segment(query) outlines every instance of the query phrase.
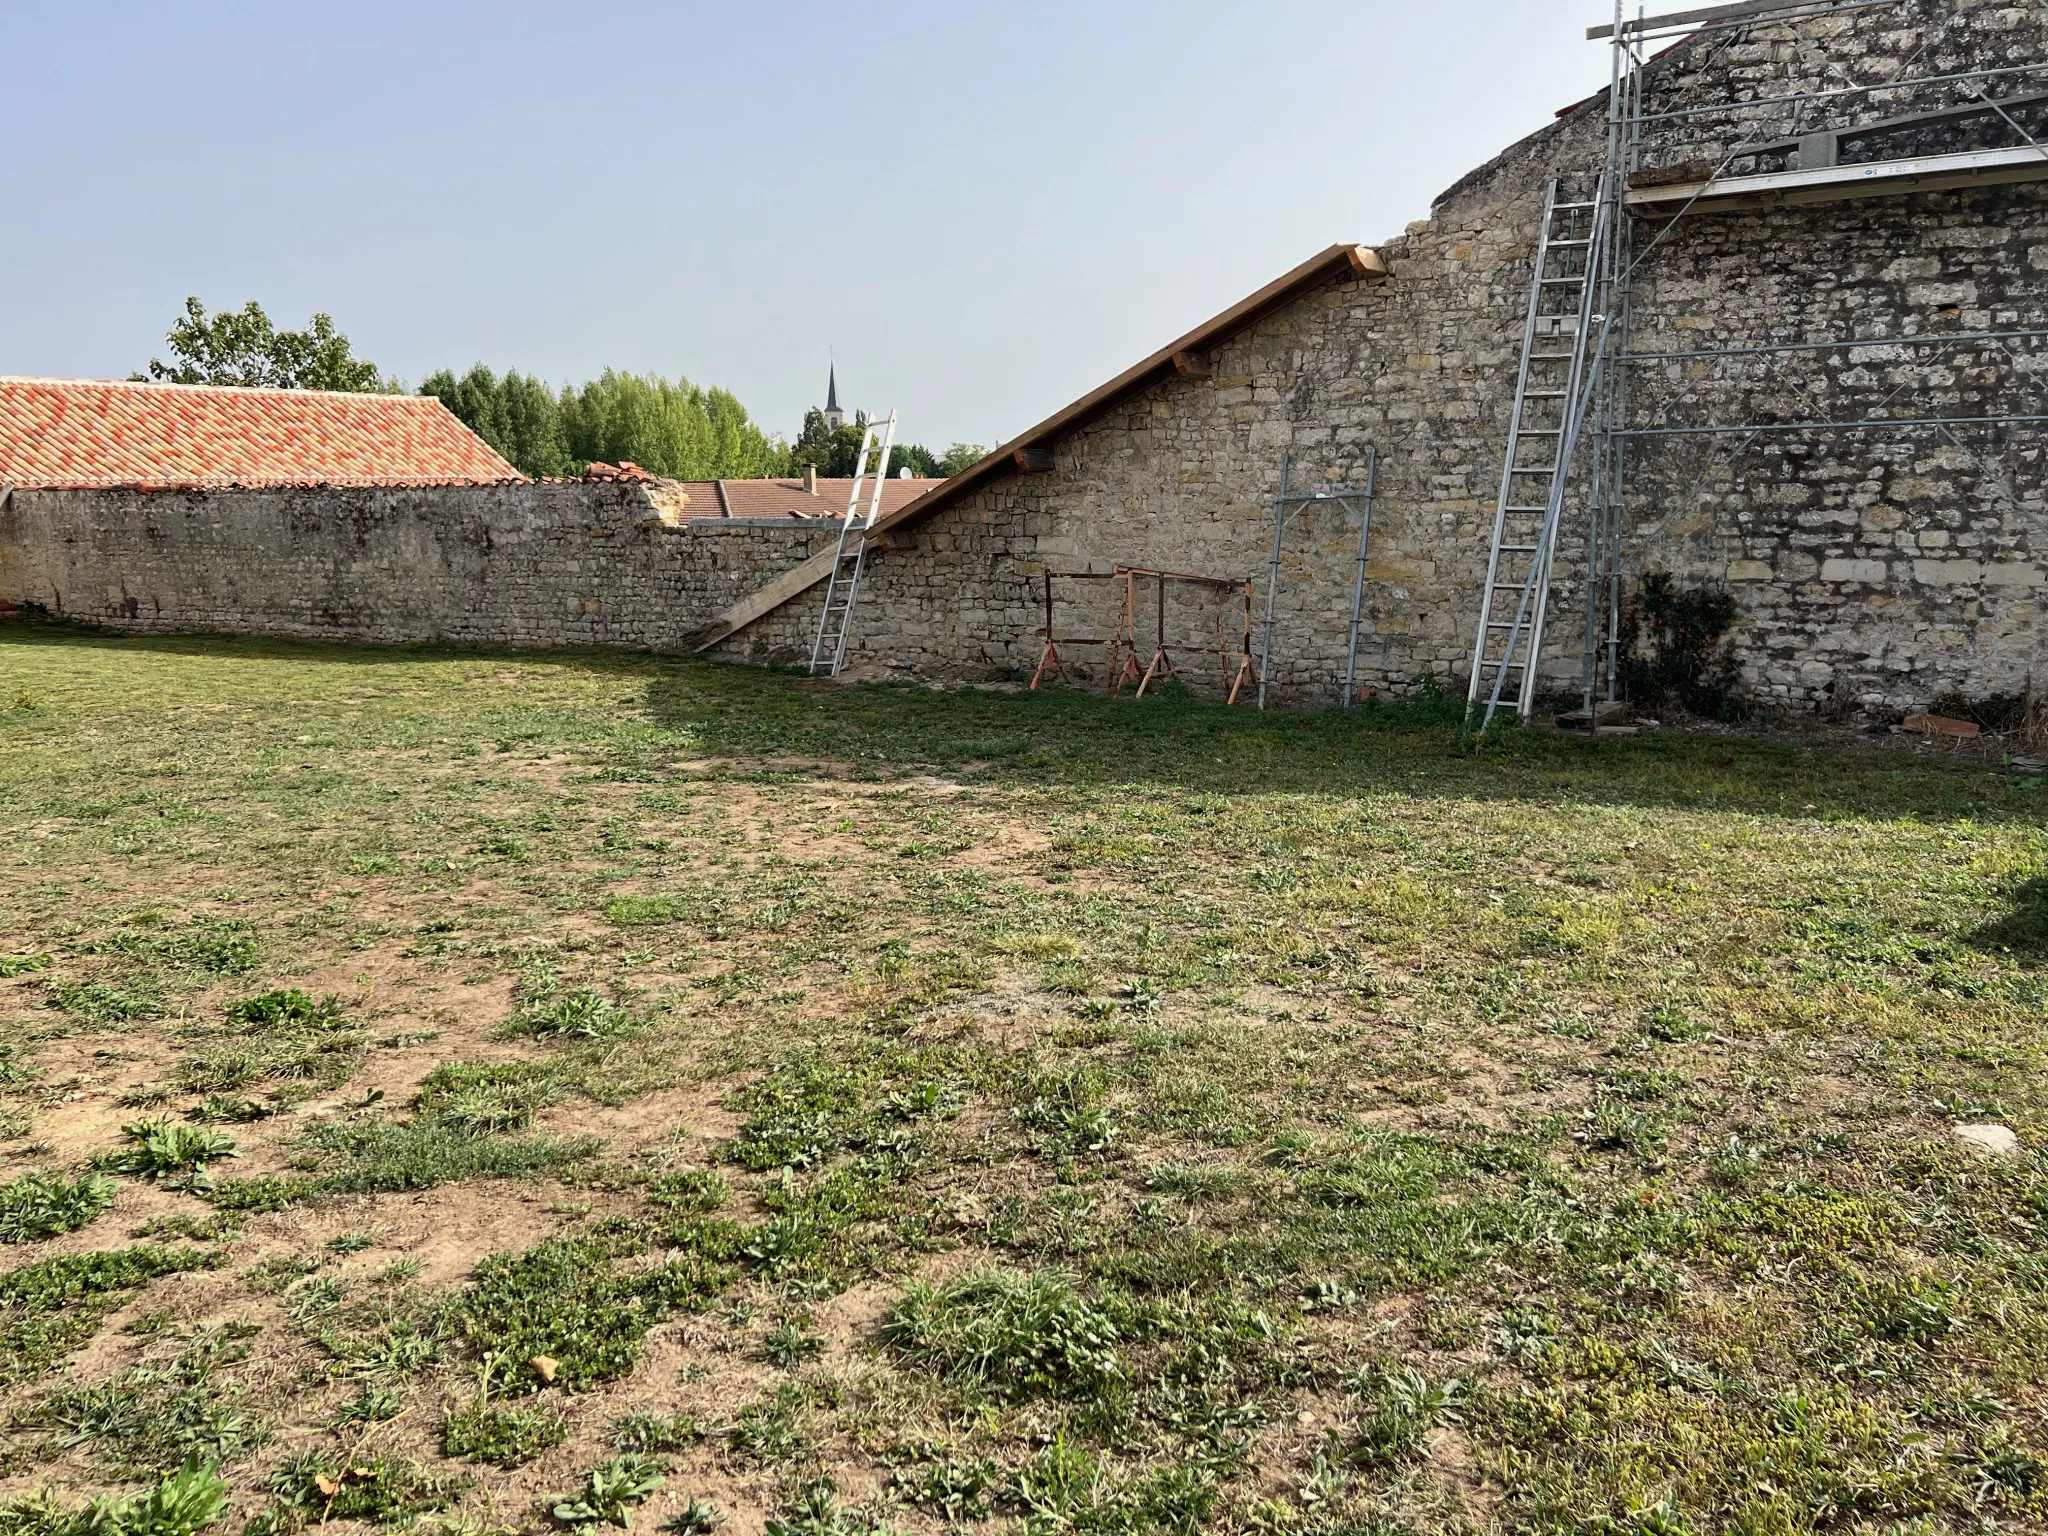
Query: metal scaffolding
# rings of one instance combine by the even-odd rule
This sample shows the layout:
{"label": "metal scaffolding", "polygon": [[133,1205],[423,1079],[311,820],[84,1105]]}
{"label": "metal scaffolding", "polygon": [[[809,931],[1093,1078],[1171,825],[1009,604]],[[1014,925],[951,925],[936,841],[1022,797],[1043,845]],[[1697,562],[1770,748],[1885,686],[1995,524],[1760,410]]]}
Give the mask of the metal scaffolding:
{"label": "metal scaffolding", "polygon": [[[1640,390],[1632,383],[1642,366],[1747,358],[1774,369],[1781,358],[1870,348],[1935,349],[1913,367],[1930,367],[1948,349],[1967,344],[2006,345],[2048,339],[2048,330],[2037,326],[1947,333],[1925,331],[1676,350],[1638,349],[1632,334],[1632,283],[1646,260],[1687,219],[1725,211],[1884,196],[1934,188],[2048,179],[2048,132],[2030,132],[2017,116],[2045,101],[2038,91],[1991,99],[1978,82],[2048,74],[2048,61],[1918,76],[1647,111],[1652,41],[1874,9],[1897,0],[1748,0],[1665,16],[1626,18],[1618,0],[1612,25],[1589,29],[1588,37],[1610,42],[1612,58],[1604,185],[1620,190],[1616,215],[1603,228],[1597,296],[1586,308],[1600,331],[1579,384],[1591,439],[1585,557],[1587,588],[1581,687],[1586,713],[1619,696],[1625,521],[1630,445],[1667,438],[1937,430],[1959,443],[1955,429],[2040,423],[2047,415],[2022,412],[1861,414],[1845,421],[1824,418],[1648,423],[1632,419]],[[1752,114],[1796,108],[1916,87],[1956,85],[1973,99],[1933,112],[1744,139],[1728,148],[1712,171],[1675,181],[1642,174],[1646,134],[1657,125],[1721,113],[1739,123]],[[1859,145],[1931,122],[1965,122],[1972,118],[2023,142],[1948,154],[1844,159],[1845,140]],[[1531,573],[1521,607],[1540,613],[1553,573],[1548,563]],[[1524,678],[1533,683],[1540,629],[1532,637]],[[1778,166],[1730,175],[1738,160],[1758,166],[1775,158]],[[1544,535],[1554,539],[1559,488]],[[1502,698],[1497,676],[1490,704]]]}
{"label": "metal scaffolding", "polygon": [[1283,455],[1279,491],[1273,499],[1274,526],[1261,639],[1256,704],[1262,711],[1266,706],[1266,680],[1269,675],[1285,534],[1296,518],[1312,507],[1328,504],[1346,512],[1356,512],[1361,522],[1345,672],[1339,707],[1348,709],[1355,701],[1355,678],[1368,552],[1377,481],[1377,445],[1367,445],[1366,484],[1361,490],[1299,492],[1290,490],[1291,454]]}

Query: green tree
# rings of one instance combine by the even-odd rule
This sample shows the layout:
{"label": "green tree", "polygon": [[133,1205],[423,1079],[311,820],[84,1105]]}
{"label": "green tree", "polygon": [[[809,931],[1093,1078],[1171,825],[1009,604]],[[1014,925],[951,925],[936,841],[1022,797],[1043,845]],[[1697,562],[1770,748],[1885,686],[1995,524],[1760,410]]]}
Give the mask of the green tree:
{"label": "green tree", "polygon": [[865,414],[857,414],[853,421],[832,428],[819,408],[807,410],[802,430],[789,452],[793,471],[813,466],[822,477],[849,478],[854,474],[866,424]]}
{"label": "green tree", "polygon": [[577,462],[633,463],[653,473],[681,479],[749,478],[788,472],[789,451],[751,422],[739,400],[721,389],[704,390],[682,378],[672,382],[653,375],[637,375],[608,370],[596,380],[563,391],[560,404],[569,454]]}
{"label": "green tree", "polygon": [[185,313],[166,333],[173,361],[150,360],[146,372],[133,377],[177,383],[362,392],[395,392],[398,386],[384,379],[375,365],[353,357],[348,339],[337,331],[329,314],[316,313],[305,331],[279,330],[253,298],[239,311],[224,310],[210,315],[196,295],[186,299]]}
{"label": "green tree", "polygon": [[920,444],[906,443],[896,445],[892,452],[889,472],[893,477],[900,469],[908,467],[915,476],[930,477],[938,475],[938,461],[932,453]]}
{"label": "green tree", "polygon": [[717,470],[712,478],[754,478],[784,475],[790,471],[790,451],[779,438],[770,438],[751,422],[743,405],[730,392],[714,387],[704,392],[704,404],[711,423]]}
{"label": "green tree", "polygon": [[[855,472],[867,419],[864,413],[835,429],[828,425],[821,410],[813,408],[807,412],[801,434],[788,452],[794,470],[814,464],[822,477],[850,478]],[[986,450],[977,444],[953,443],[942,459],[920,444],[899,442],[892,449],[889,472],[892,476],[906,466],[917,476],[950,477],[982,457]]]}
{"label": "green tree", "polygon": [[510,371],[501,378],[480,362],[459,379],[449,370],[439,370],[424,381],[419,392],[439,398],[452,413],[525,475],[540,478],[575,474],[580,468],[569,453],[560,400],[541,380]]}

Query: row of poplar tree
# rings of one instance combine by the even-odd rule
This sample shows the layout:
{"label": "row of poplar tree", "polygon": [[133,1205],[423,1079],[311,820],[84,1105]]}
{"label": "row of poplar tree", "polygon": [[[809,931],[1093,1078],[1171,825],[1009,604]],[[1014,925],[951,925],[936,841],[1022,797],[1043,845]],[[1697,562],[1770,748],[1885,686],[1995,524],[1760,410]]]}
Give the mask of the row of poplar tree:
{"label": "row of poplar tree", "polygon": [[[445,369],[425,379],[420,392],[434,396],[525,475],[540,477],[573,474],[590,462],[631,463],[656,474],[682,479],[739,479],[792,474],[812,465],[824,476],[851,477],[858,459],[865,417],[832,428],[819,410],[811,409],[796,443],[788,444],[761,431],[735,396],[722,389],[609,370],[592,382],[555,391],[539,379],[512,372],[499,375],[479,363],[460,378]],[[916,475],[950,475],[982,455],[980,445],[955,444],[940,456],[916,443],[898,443],[890,460],[892,472],[907,467]]]}
{"label": "row of poplar tree", "polygon": [[[827,477],[853,474],[866,419],[831,427],[814,408],[794,444],[763,432],[732,393],[677,380],[607,370],[595,381],[559,389],[514,371],[500,375],[480,364],[461,376],[444,369],[425,379],[419,393],[435,396],[522,473],[536,478],[578,474],[589,462],[632,463],[656,474],[682,479],[748,478],[794,474],[811,465]],[[153,359],[137,377],[177,383],[402,393],[402,386],[353,352],[328,315],[316,314],[305,331],[280,330],[253,299],[240,310],[208,311],[195,296],[167,334],[170,360]],[[982,456],[980,445],[955,444],[941,456],[913,443],[896,445],[891,471],[906,467],[918,475],[950,475]]]}

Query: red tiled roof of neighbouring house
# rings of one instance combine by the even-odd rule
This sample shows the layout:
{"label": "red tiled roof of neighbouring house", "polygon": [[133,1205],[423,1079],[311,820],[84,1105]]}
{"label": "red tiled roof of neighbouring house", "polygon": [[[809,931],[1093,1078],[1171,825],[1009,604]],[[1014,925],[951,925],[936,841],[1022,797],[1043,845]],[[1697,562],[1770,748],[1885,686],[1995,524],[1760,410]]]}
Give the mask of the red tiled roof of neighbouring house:
{"label": "red tiled roof of neighbouring house", "polygon": [[519,473],[433,397],[126,382],[0,377],[0,478],[21,489],[137,488],[162,489],[328,485],[343,486],[480,484],[519,481]]}
{"label": "red tiled roof of neighbouring house", "polygon": [[[822,478],[815,480],[815,492],[807,489],[803,479],[736,479],[680,482],[689,499],[684,518],[841,518],[845,514],[853,483],[850,478]],[[880,516],[886,516],[908,505],[943,482],[936,478],[890,478],[884,481]]]}

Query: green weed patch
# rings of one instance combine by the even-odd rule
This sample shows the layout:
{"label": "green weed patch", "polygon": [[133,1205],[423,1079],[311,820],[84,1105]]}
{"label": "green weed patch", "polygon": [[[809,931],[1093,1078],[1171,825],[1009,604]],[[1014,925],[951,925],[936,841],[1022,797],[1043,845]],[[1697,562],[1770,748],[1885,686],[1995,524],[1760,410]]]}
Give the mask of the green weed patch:
{"label": "green weed patch", "polygon": [[139,961],[214,976],[240,975],[256,967],[261,951],[252,923],[232,919],[219,921],[200,920],[180,929],[124,927],[86,946],[88,952],[115,954]]}
{"label": "green weed patch", "polygon": [[166,1274],[216,1267],[221,1261],[215,1254],[199,1248],[139,1247],[43,1259],[0,1274],[0,1386],[32,1380],[48,1372],[97,1333],[107,1314],[123,1304],[130,1294]]}
{"label": "green weed patch", "polygon": [[477,1178],[517,1178],[567,1168],[594,1155],[596,1144],[587,1140],[567,1141],[549,1137],[508,1137],[485,1134],[430,1118],[401,1122],[375,1117],[312,1127],[304,1137],[312,1170],[301,1174],[218,1181],[200,1192],[222,1211],[267,1211],[321,1195],[409,1191]]}
{"label": "green weed patch", "polygon": [[210,1162],[238,1155],[234,1139],[224,1133],[203,1130],[163,1118],[126,1124],[121,1132],[129,1144],[126,1150],[104,1156],[103,1165],[116,1171],[155,1179],[193,1174]]}
{"label": "green weed patch", "polygon": [[161,1474],[200,1461],[213,1466],[234,1460],[264,1443],[270,1429],[247,1403],[244,1389],[223,1371],[246,1358],[254,1328],[230,1325],[202,1330],[183,1341],[174,1356],[134,1366],[109,1381],[93,1385],[66,1385],[39,1402],[24,1421],[45,1431],[53,1449],[86,1448],[96,1466],[118,1479]]}
{"label": "green weed patch", "polygon": [[55,1236],[87,1225],[112,1206],[119,1186],[103,1174],[89,1173],[71,1181],[58,1174],[26,1173],[0,1186],[0,1242],[19,1243]]}
{"label": "green weed patch", "polygon": [[11,1536],[193,1536],[216,1523],[226,1509],[230,1487],[213,1466],[192,1460],[151,1489],[129,1495],[94,1498],[74,1509],[63,1510],[52,1493],[0,1503],[0,1530]]}
{"label": "green weed patch", "polygon": [[1120,1380],[1126,1373],[1118,1352],[1120,1334],[1115,1322],[1080,1299],[1065,1282],[1053,1276],[992,1273],[965,1277],[938,1287],[920,1285],[910,1288],[891,1311],[884,1330],[905,1360],[956,1380],[1006,1396],[1093,1391]]}
{"label": "green weed patch", "polygon": [[552,1512],[556,1520],[572,1527],[605,1523],[624,1529],[631,1525],[631,1510],[663,1486],[667,1480],[659,1464],[630,1451],[613,1458],[588,1472],[582,1491],[553,1505]]}
{"label": "green weed patch", "polygon": [[299,1091],[346,1082],[367,1044],[367,1034],[349,1020],[337,997],[314,998],[293,988],[244,998],[227,1008],[225,1026],[216,1032],[228,1038],[190,1053],[181,1069],[180,1083],[187,1091],[222,1096],[262,1083]]}
{"label": "green weed patch", "polygon": [[[16,1469],[50,1461],[58,1492],[10,1506],[0,1536],[56,1530],[111,1479],[140,1497],[193,1457],[254,1466],[254,1436],[291,1451],[249,1536],[351,1521],[481,1533],[498,1522],[713,1524],[693,1479],[715,1460],[785,1534],[1012,1524],[1032,1533],[1396,1536],[1483,1527],[1574,1536],[1918,1536],[2044,1526],[2048,1080],[2048,812],[2036,776],[1914,747],[1675,731],[1592,741],[1518,727],[1469,741],[1449,689],[1347,711],[1231,712],[1189,700],[853,686],[663,657],[125,639],[15,625],[0,648],[0,695],[33,685],[37,707],[0,713],[10,769],[0,989],[16,1008],[0,1053],[0,1235],[72,1244],[102,1187],[48,1159],[111,1100],[163,1129],[141,1233],[203,1245],[26,1264],[0,1280]],[[114,1352],[76,1350],[159,1272],[228,1260],[266,1330],[259,1371],[144,1301]],[[508,1253],[404,1252],[441,1210],[487,1227],[504,1203]],[[262,1178],[184,1154],[168,1131],[231,1136]],[[672,1458],[669,1486],[636,1503],[611,1457]],[[617,1418],[562,1399],[610,1387],[651,1409]],[[530,1472],[594,1433],[609,1443],[542,1484]],[[373,1062],[387,1093],[335,1091]],[[433,1458],[463,1457],[475,1502]],[[167,1184],[213,1201],[171,1215]],[[239,1215],[329,1199],[282,1222]]]}
{"label": "green weed patch", "polygon": [[442,1425],[442,1450],[447,1455],[508,1467],[520,1466],[566,1439],[567,1428],[559,1416],[542,1407],[479,1403],[447,1413]]}
{"label": "green weed patch", "polygon": [[432,1475],[416,1463],[381,1455],[338,1456],[318,1450],[297,1454],[278,1467],[267,1480],[274,1502],[255,1518],[257,1531],[287,1533],[336,1520],[361,1520],[384,1523],[448,1508],[468,1486],[467,1481]]}
{"label": "green weed patch", "polygon": [[643,1238],[624,1236],[550,1241],[520,1255],[494,1255],[478,1265],[474,1287],[450,1307],[442,1324],[449,1336],[477,1357],[484,1377],[501,1393],[533,1392],[552,1385],[576,1392],[627,1375],[637,1362],[647,1330],[673,1312],[701,1310],[736,1279],[735,1271],[687,1252],[670,1254],[660,1263],[630,1267],[620,1261],[646,1252]]}

